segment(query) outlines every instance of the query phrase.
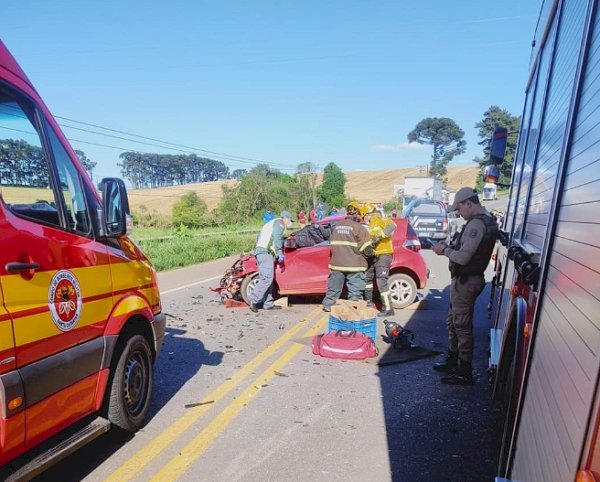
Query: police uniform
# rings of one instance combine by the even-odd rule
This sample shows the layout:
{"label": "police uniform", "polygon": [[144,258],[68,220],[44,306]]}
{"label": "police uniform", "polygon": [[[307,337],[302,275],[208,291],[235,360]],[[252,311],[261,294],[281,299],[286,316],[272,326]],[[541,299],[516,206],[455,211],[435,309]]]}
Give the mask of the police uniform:
{"label": "police uniform", "polygon": [[323,309],[328,312],[341,294],[345,283],[347,283],[348,293],[348,298],[352,300],[362,300],[365,287],[365,272],[367,268],[367,261],[364,253],[372,249],[369,234],[365,227],[350,218],[346,218],[333,227],[330,240],[331,244],[330,274],[328,280],[327,294],[323,300]]}
{"label": "police uniform", "polygon": [[484,207],[477,205],[461,231],[450,245],[444,248],[442,254],[449,258],[449,267],[451,275],[450,298],[450,306],[448,315],[446,320],[449,333],[448,344],[449,354],[445,364],[436,364],[435,370],[451,372],[456,368],[457,380],[464,377],[459,383],[471,380],[471,364],[473,356],[473,315],[476,299],[485,287],[484,272],[489,262],[498,234],[498,227],[495,219]]}

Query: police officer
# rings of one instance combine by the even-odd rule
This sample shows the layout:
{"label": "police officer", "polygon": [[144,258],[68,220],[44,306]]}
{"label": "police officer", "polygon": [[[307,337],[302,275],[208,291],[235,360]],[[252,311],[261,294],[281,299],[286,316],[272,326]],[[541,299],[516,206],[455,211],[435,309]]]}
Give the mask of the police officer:
{"label": "police officer", "polygon": [[382,303],[382,309],[378,315],[379,317],[394,316],[394,310],[391,303],[391,296],[388,285],[389,272],[391,265],[393,253],[392,237],[396,227],[395,222],[390,219],[383,219],[377,211],[375,205],[368,203],[363,208],[364,221],[368,226],[375,255],[369,264],[366,274],[366,280],[365,299],[370,307],[373,303],[373,282],[375,279]]}
{"label": "police officer", "polygon": [[367,268],[367,257],[374,255],[368,230],[360,222],[361,218],[360,205],[353,200],[346,208],[347,218],[333,226],[330,239],[331,247],[330,271],[328,282],[327,293],[322,302],[323,310],[329,312],[341,294],[345,283],[347,283],[348,299],[353,300],[362,300],[365,288],[365,272]]}
{"label": "police officer", "polygon": [[455,211],[466,220],[466,224],[450,245],[439,243],[432,246],[434,252],[449,258],[449,268],[451,276],[450,305],[447,322],[449,332],[448,355],[445,362],[435,364],[433,369],[450,375],[441,379],[442,383],[457,385],[472,385],[473,329],[473,314],[475,302],[485,285],[484,272],[489,262],[498,234],[496,219],[480,204],[477,193],[471,188],[462,188],[456,193],[455,200],[448,210]]}

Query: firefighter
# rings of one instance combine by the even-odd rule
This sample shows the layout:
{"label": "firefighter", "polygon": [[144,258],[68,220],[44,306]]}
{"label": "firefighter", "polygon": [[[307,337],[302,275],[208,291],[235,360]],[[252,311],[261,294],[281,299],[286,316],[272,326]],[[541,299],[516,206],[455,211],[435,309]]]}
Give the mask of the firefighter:
{"label": "firefighter", "polygon": [[360,204],[354,201],[346,207],[347,215],[345,219],[332,227],[330,242],[331,246],[330,272],[328,280],[327,292],[322,303],[324,311],[329,312],[341,294],[345,283],[347,284],[348,294],[348,300],[363,300],[365,285],[365,272],[367,268],[367,262],[366,257],[372,256],[373,250],[368,231],[361,224]]}
{"label": "firefighter", "polygon": [[370,307],[373,305],[373,282],[375,279],[382,303],[382,309],[378,315],[382,317],[394,315],[394,310],[391,303],[391,296],[388,285],[389,273],[393,254],[392,237],[396,227],[395,222],[390,219],[383,219],[377,211],[375,205],[369,203],[363,206],[363,212],[364,220],[368,227],[374,252],[374,257],[370,260],[368,269],[366,273],[366,280],[365,299]]}
{"label": "firefighter", "polygon": [[457,385],[472,385],[473,331],[473,314],[475,302],[485,285],[484,272],[490,260],[498,234],[498,228],[495,218],[480,204],[478,194],[471,188],[461,188],[456,194],[454,201],[448,210],[455,211],[467,222],[452,244],[438,243],[431,246],[436,255],[443,255],[449,258],[449,268],[451,276],[450,304],[447,322],[449,333],[448,355],[445,362],[435,364],[433,369],[450,375],[441,379],[442,383]]}
{"label": "firefighter", "polygon": [[279,264],[284,265],[283,240],[283,232],[292,225],[292,214],[288,211],[282,211],[279,217],[271,220],[264,224],[259,234],[256,246],[254,253],[257,261],[259,274],[258,281],[256,285],[249,295],[250,300],[249,309],[256,313],[261,303],[264,310],[279,309],[282,307],[274,305],[274,299],[272,295],[272,287],[274,278],[275,258]]}

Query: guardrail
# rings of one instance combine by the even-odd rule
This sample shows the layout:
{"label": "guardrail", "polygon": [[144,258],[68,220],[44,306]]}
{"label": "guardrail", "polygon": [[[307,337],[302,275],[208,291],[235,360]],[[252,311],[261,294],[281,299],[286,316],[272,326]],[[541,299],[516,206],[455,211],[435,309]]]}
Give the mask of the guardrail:
{"label": "guardrail", "polygon": [[218,236],[230,234],[245,234],[260,233],[260,228],[255,230],[229,231],[218,232],[208,233],[193,233],[182,235],[175,235],[163,236],[152,238],[141,238],[139,239],[133,238],[136,242],[141,243],[151,241],[161,241],[189,237],[201,237]]}

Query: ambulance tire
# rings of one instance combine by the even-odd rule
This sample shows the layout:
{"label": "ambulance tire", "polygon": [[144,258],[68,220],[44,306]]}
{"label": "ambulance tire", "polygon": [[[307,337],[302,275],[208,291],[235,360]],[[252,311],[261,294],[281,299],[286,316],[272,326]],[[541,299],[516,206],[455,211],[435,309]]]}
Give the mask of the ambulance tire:
{"label": "ambulance tire", "polygon": [[249,298],[249,295],[254,287],[258,281],[258,273],[254,273],[245,277],[242,281],[240,288],[242,298],[249,306],[251,302]]}
{"label": "ambulance tire", "polygon": [[417,298],[417,286],[414,280],[410,275],[403,273],[395,273],[390,276],[388,280],[388,285],[390,293],[392,306],[396,309],[402,309],[414,303]]}
{"label": "ambulance tire", "polygon": [[129,432],[135,432],[142,427],[149,408],[153,381],[152,357],[149,345],[144,336],[137,334],[127,339],[123,345],[113,374],[108,405],[108,418],[111,423]]}

